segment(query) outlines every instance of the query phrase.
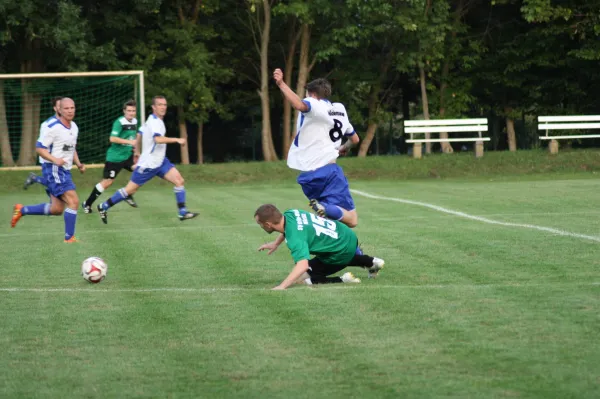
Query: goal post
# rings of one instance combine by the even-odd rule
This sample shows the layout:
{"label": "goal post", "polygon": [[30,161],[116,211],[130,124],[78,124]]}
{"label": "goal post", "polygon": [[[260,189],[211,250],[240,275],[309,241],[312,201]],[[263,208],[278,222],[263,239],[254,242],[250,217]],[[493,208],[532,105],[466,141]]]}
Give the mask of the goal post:
{"label": "goal post", "polygon": [[104,162],[112,125],[115,119],[123,115],[122,106],[127,100],[134,99],[137,103],[137,117],[140,124],[145,122],[144,71],[111,71],[105,72],[40,73],[30,74],[0,74],[0,167],[25,167],[37,165],[37,157],[35,146],[39,134],[40,124],[54,114],[51,102],[54,97],[69,97],[74,100],[76,108],[75,121],[79,128],[77,151],[82,162],[91,164]]}

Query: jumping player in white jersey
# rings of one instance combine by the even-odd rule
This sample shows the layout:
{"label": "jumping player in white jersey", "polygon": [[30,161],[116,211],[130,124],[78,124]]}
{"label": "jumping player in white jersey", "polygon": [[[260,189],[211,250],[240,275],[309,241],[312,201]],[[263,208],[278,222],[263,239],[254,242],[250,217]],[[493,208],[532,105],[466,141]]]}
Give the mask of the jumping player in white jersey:
{"label": "jumping player in white jersey", "polygon": [[119,190],[107,201],[98,205],[97,209],[103,222],[107,225],[107,212],[109,208],[131,196],[144,184],[156,176],[164,179],[175,185],[174,189],[177,205],[179,209],[178,216],[181,221],[197,217],[198,213],[189,212],[185,205],[186,192],[184,186],[184,179],[176,168],[166,157],[166,148],[168,143],[177,143],[183,146],[187,141],[182,138],[166,138],[166,128],[163,121],[167,108],[167,102],[164,96],[155,96],[152,100],[152,108],[153,112],[148,118],[145,124],[137,134],[142,136],[142,153],[130,180],[127,185]]}
{"label": "jumping player in white jersey", "polygon": [[[40,126],[40,133],[38,138],[38,142],[42,140],[45,134],[48,129],[48,125],[56,121],[60,117],[59,108],[60,101],[63,97],[58,96],[53,98],[51,103],[55,114],[43,122]],[[47,188],[47,183],[43,176],[39,176],[32,172],[29,175],[24,184],[25,191],[30,186],[35,183],[40,184]],[[46,162],[40,155],[39,160],[40,165],[42,165]],[[46,192],[50,195],[48,191]]]}
{"label": "jumping player in white jersey", "polygon": [[[342,103],[336,102],[332,104],[332,110],[330,113],[334,122],[334,128],[330,132],[330,137],[334,142],[335,147],[337,148],[340,156],[346,155],[350,149],[358,144],[360,140],[349,120],[345,106]],[[343,139],[347,139],[345,143],[343,143]]]}
{"label": "jumping player in white jersey", "polygon": [[51,198],[51,202],[24,206],[20,204],[15,205],[10,226],[15,227],[22,216],[31,215],[62,215],[64,210],[65,234],[65,243],[77,242],[75,235],[75,229],[79,200],[75,190],[76,188],[72,180],[70,169],[74,162],[83,174],[85,170],[85,166],[79,160],[76,150],[78,134],[78,128],[73,120],[75,113],[75,102],[69,98],[63,98],[60,102],[59,110],[60,116],[56,121],[49,123],[43,138],[36,143],[36,151],[45,161],[42,166],[43,176],[46,181]]}
{"label": "jumping player in white jersey", "polygon": [[[282,93],[295,109],[301,112],[298,122],[296,135],[288,154],[287,164],[290,168],[302,171],[297,179],[313,210],[320,216],[324,216],[334,220],[338,220],[350,227],[355,227],[359,221],[353,200],[349,190],[348,182],[340,166],[335,163],[340,153],[345,153],[353,143],[358,143],[358,138],[348,120],[344,107],[340,104],[343,111],[335,108],[327,99],[331,94],[331,85],[326,79],[316,79],[306,85],[307,97],[302,101],[287,85],[283,79],[283,72],[279,69],[275,69],[273,76]],[[350,138],[344,146],[336,144],[346,134]]]}

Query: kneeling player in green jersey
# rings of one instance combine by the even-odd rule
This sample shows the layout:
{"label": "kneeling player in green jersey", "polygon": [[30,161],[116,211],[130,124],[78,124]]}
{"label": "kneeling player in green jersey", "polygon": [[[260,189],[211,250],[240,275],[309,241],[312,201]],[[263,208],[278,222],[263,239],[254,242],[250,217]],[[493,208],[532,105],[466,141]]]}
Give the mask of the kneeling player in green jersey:
{"label": "kneeling player in green jersey", "polygon": [[357,266],[368,270],[370,278],[375,277],[384,265],[384,260],[363,254],[358,245],[357,235],[346,225],[338,221],[329,220],[301,210],[294,209],[286,211],[282,214],[274,205],[264,204],[257,209],[254,216],[256,221],[265,232],[269,233],[278,232],[282,234],[274,241],[260,246],[259,251],[268,250],[269,255],[273,253],[285,239],[287,245],[295,262],[295,266],[286,279],[273,290],[283,290],[295,283],[317,284],[332,283],[359,283],[360,279],[354,277],[352,273],[348,272],[339,277],[327,277],[342,270],[348,266]]}
{"label": "kneeling player in green jersey", "polygon": [[[136,118],[136,101],[130,100],[124,104],[123,109],[124,116],[114,121],[110,138],[111,144],[107,152],[105,165],[103,173],[103,180],[95,186],[87,200],[82,203],[84,213],[91,213],[93,203],[106,189],[110,187],[121,170],[125,169],[132,172],[135,163],[134,156],[134,149],[136,145],[136,139],[138,127],[138,122]],[[132,196],[128,196],[125,200],[131,207],[138,207]]]}

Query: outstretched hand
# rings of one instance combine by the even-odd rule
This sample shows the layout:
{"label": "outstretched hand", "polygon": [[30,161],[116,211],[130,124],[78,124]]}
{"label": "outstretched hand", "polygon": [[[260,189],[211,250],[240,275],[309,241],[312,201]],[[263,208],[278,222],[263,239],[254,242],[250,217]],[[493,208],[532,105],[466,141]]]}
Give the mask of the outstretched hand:
{"label": "outstretched hand", "polygon": [[258,249],[259,253],[261,251],[268,250],[268,251],[267,255],[270,255],[277,250],[278,246],[275,242],[271,242],[266,244],[261,245]]}

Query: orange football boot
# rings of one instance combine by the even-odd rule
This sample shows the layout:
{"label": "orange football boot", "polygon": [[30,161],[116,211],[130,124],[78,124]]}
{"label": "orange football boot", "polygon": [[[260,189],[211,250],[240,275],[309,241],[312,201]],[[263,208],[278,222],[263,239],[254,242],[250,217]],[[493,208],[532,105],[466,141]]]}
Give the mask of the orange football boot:
{"label": "orange football boot", "polygon": [[23,205],[21,204],[16,204],[14,207],[13,211],[13,215],[11,221],[11,227],[14,228],[20,219],[23,215],[21,211],[21,210],[23,207]]}

